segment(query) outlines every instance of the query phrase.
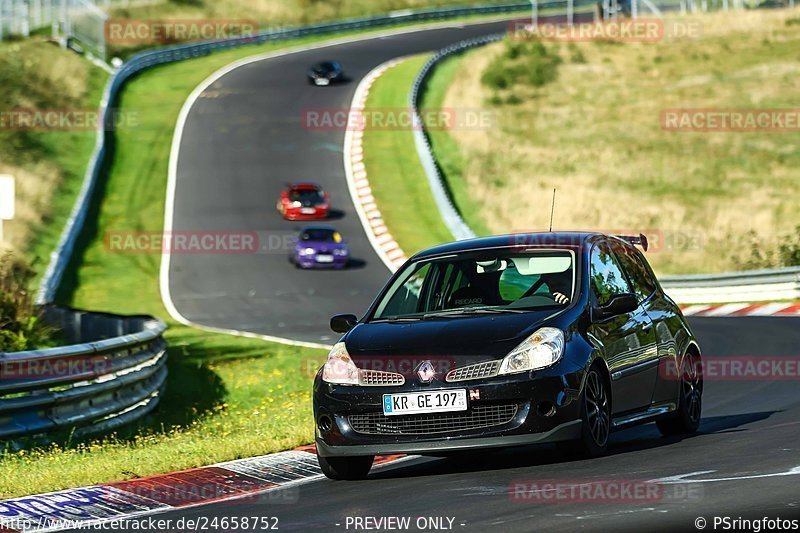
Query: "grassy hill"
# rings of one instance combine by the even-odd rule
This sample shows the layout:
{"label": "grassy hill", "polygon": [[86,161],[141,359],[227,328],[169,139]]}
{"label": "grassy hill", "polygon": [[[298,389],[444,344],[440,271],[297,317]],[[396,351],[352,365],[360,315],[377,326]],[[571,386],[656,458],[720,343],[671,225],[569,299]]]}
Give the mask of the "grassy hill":
{"label": "grassy hill", "polygon": [[556,229],[595,229],[632,232],[645,229],[660,242],[649,258],[660,272],[682,273],[776,266],[800,262],[800,214],[800,127],[780,132],[676,132],[662,128],[662,111],[677,108],[732,109],[798,109],[800,93],[800,10],[748,11],[691,16],[703,26],[699,39],[668,39],[652,43],[573,42],[523,43],[507,41],[477,50],[442,70],[452,78],[442,106],[459,109],[485,107],[495,112],[496,128],[452,131],[434,138],[437,154],[443,161],[454,190],[466,191],[472,204],[484,206],[480,211],[464,209],[474,227],[487,227],[492,232],[547,229],[553,188],[558,189],[554,220]]}

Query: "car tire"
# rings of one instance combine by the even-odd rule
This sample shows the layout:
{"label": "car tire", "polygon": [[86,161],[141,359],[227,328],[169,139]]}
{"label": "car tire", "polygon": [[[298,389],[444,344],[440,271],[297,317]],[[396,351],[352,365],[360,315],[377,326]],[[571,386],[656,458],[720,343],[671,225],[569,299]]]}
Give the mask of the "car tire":
{"label": "car tire", "polygon": [[362,480],[366,478],[372,466],[374,460],[374,456],[336,457],[324,457],[317,455],[319,465],[324,475],[330,479],[337,480]]}
{"label": "car tire", "polygon": [[671,436],[695,433],[699,427],[702,411],[702,402],[703,380],[699,356],[692,353],[687,353],[683,360],[680,374],[681,378],[680,391],[678,402],[678,407],[674,415],[656,421],[656,425],[663,436]]}
{"label": "car tire", "polygon": [[611,390],[605,377],[594,365],[587,373],[583,392],[580,397],[581,429],[581,435],[577,440],[567,443],[567,450],[573,455],[579,457],[596,457],[604,455],[607,451],[608,441],[611,429]]}

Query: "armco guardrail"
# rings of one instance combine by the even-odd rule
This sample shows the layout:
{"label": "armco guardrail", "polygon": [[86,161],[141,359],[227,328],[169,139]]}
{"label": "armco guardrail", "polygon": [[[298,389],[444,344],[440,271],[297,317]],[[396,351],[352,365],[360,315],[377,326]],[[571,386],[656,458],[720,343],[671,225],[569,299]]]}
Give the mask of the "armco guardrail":
{"label": "armco guardrail", "polygon": [[800,266],[791,268],[764,270],[708,275],[693,275],[662,278],[661,283],[667,293],[680,304],[700,304],[792,300],[800,299]]}
{"label": "armco guardrail", "polygon": [[70,346],[13,353],[0,353],[0,440],[75,428],[74,435],[80,436],[109,431],[138,418],[155,408],[164,389],[167,375],[166,360],[166,344],[162,336],[166,328],[164,323],[151,317],[124,317],[48,306],[44,311],[45,321],[59,328],[68,342],[81,342]]}
{"label": "armco guardrail", "polygon": [[529,8],[531,2],[524,1],[504,4],[475,6],[462,8],[447,8],[418,11],[398,12],[384,16],[357,19],[265,32],[253,36],[167,47],[137,54],[124,64],[112,77],[107,84],[101,103],[100,114],[102,118],[94,151],[84,179],[82,187],[71,214],[64,227],[57,248],[52,254],[37,295],[37,303],[42,304],[52,302],[71,256],[87,214],[94,190],[105,161],[107,136],[111,134],[110,114],[120,90],[129,78],[146,69],[163,64],[206,55],[214,51],[253,44],[292,39],[308,36],[333,34],[340,32],[382,28],[418,22],[434,22],[474,15],[487,15],[519,12]]}
{"label": "armco guardrail", "polygon": [[441,50],[432,56],[419,72],[412,86],[409,97],[409,106],[413,113],[415,124],[419,126],[414,128],[414,137],[416,149],[427,178],[438,209],[445,224],[456,239],[461,240],[472,238],[476,236],[473,231],[462,218],[451,197],[444,177],[441,172],[433,152],[430,140],[421,117],[419,108],[426,84],[437,65],[446,58],[463,52],[469,49],[501,40],[506,33],[500,33],[479,38],[462,41]]}

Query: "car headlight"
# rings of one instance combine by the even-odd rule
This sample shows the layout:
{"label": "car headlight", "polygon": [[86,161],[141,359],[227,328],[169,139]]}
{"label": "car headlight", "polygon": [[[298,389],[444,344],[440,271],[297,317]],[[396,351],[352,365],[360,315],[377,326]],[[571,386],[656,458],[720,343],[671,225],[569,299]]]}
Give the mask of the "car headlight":
{"label": "car headlight", "polygon": [[545,327],[539,329],[508,354],[501,363],[498,375],[512,374],[545,368],[554,364],[560,360],[563,354],[565,343],[564,334],[559,328]]}
{"label": "car headlight", "polygon": [[358,385],[359,381],[359,370],[350,357],[348,353],[344,342],[339,342],[333,346],[323,367],[322,380],[328,383],[347,385]]}
{"label": "car headlight", "polygon": [[332,252],[337,256],[344,256],[348,255],[348,251],[344,249],[336,249]]}
{"label": "car headlight", "polygon": [[304,248],[299,251],[300,255],[313,255],[315,252],[316,251],[312,248]]}

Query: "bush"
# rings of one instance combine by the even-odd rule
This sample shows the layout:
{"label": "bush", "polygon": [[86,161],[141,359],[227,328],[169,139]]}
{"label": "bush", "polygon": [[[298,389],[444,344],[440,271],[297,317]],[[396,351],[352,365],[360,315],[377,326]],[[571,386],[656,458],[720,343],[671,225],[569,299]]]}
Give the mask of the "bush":
{"label": "bush", "polygon": [[583,64],[587,63],[586,58],[581,49],[576,46],[575,43],[570,43],[569,47],[570,53],[570,61],[575,64]]}
{"label": "bush", "polygon": [[33,299],[28,287],[34,274],[29,266],[8,254],[4,254],[0,259],[0,352],[9,352],[20,351],[49,346],[48,338],[53,331],[43,324],[33,303]]}
{"label": "bush", "polygon": [[800,224],[795,229],[794,234],[787,234],[781,243],[778,248],[778,255],[780,266],[788,267],[793,266],[800,266]]}
{"label": "bush", "polygon": [[540,87],[556,79],[558,66],[561,62],[560,56],[549,51],[543,43],[537,41],[527,42],[521,42],[506,40],[503,52],[494,58],[482,74],[481,80],[484,85],[495,90],[504,90],[509,89],[518,84],[523,84],[535,87]]}
{"label": "bush", "polygon": [[746,270],[800,266],[800,225],[791,233],[786,234],[781,237],[777,246],[763,242],[754,231],[749,232],[746,237],[748,241],[748,251],[746,256],[736,260],[736,267]]}

